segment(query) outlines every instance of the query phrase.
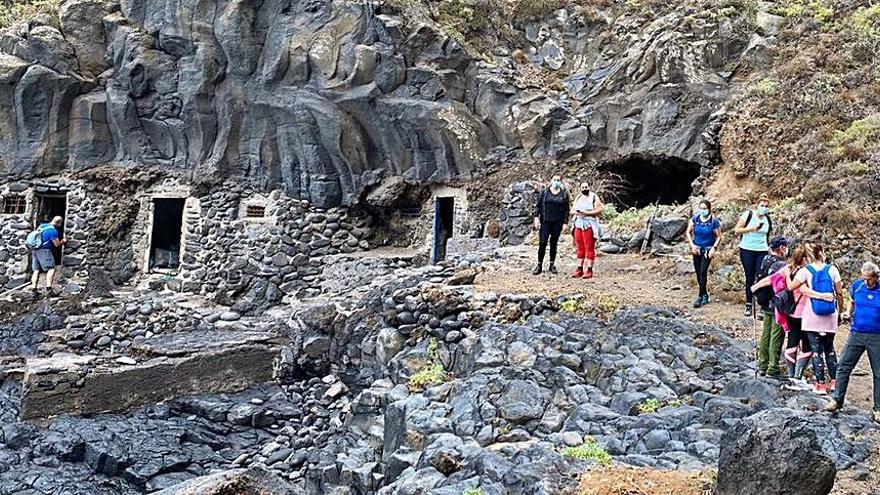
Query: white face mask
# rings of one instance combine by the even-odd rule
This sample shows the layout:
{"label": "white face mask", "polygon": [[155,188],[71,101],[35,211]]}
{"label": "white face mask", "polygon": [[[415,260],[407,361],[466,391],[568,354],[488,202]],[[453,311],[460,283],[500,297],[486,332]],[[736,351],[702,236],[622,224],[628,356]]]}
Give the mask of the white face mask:
{"label": "white face mask", "polygon": [[561,180],[553,179],[551,182],[551,187],[556,188],[562,188],[562,184]]}

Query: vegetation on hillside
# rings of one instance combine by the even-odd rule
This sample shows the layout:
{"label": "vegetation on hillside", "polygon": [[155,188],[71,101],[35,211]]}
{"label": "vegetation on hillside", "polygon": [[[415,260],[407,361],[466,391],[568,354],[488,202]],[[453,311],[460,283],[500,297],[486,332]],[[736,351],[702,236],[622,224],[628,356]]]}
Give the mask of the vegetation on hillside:
{"label": "vegetation on hillside", "polygon": [[0,0],[0,29],[8,27],[15,23],[27,20],[35,17],[41,14],[47,14],[57,19],[57,11],[63,0]]}
{"label": "vegetation on hillside", "polygon": [[880,255],[880,243],[873,232],[880,219],[880,124],[880,4],[866,0],[845,1],[786,0],[778,3],[771,13],[783,17],[776,47],[771,50],[769,64],[753,68],[758,75],[751,77],[750,90],[728,106],[734,111],[722,132],[722,149],[725,165],[734,169],[738,175],[751,177],[776,198],[794,197],[802,192],[802,200],[809,206],[798,220],[798,230],[806,236],[822,238],[838,256],[852,250],[858,258],[858,246]]}

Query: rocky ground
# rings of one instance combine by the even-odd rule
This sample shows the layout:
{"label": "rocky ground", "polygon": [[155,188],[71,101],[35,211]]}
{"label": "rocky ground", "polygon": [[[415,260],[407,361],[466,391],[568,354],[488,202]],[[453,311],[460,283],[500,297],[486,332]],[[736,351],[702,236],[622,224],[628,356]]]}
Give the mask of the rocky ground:
{"label": "rocky ground", "polygon": [[[759,412],[800,422],[817,435],[816,452],[838,470],[836,493],[864,493],[873,481],[875,427],[865,411],[854,406],[834,417],[815,411],[824,402],[817,396],[780,391],[778,382],[754,380],[750,345],[729,329],[739,307],[720,303],[695,312],[686,310],[688,283],[665,258],[641,260],[629,255],[602,257],[598,278],[587,283],[562,276],[527,276],[529,247],[470,255],[446,266],[410,267],[404,252],[372,257],[368,254],[335,260],[357,284],[328,285],[319,299],[274,308],[258,317],[241,317],[219,307],[148,292],[128,292],[119,300],[80,301],[81,314],[65,317],[56,314],[74,301],[40,302],[42,326],[31,327],[19,317],[5,327],[23,334],[5,349],[9,373],[2,386],[0,452],[0,494],[144,493],[166,488],[193,478],[237,467],[262,468],[295,491],[308,493],[459,494],[477,488],[486,494],[551,493],[590,488],[580,477],[602,465],[640,467],[655,471],[713,472],[726,455],[743,459],[747,452],[724,454],[724,434]],[[17,421],[19,394],[15,356],[66,352],[142,360],[124,345],[125,339],[150,342],[167,332],[202,332],[206,336],[246,329],[275,332],[289,340],[276,365],[276,383],[233,394],[196,395],[142,406],[129,413],[59,417],[33,423]],[[768,423],[774,435],[783,435],[784,427]],[[115,333],[89,332],[99,325]]]}

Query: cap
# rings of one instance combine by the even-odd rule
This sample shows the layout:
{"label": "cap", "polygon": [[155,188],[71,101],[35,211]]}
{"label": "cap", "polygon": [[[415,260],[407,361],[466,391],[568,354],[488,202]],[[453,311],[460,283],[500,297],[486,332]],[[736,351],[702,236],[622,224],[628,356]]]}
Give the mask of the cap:
{"label": "cap", "polygon": [[783,236],[777,236],[772,239],[769,244],[771,249],[777,249],[784,246],[788,246],[789,244],[788,240]]}

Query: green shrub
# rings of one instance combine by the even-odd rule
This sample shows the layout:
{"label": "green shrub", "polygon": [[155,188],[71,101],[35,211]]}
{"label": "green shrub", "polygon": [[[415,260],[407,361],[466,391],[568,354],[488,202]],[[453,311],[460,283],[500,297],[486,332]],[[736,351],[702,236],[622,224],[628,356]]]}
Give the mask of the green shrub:
{"label": "green shrub", "polygon": [[876,147],[880,144],[880,114],[878,114],[854,121],[847,129],[835,132],[829,143],[832,148],[832,152],[836,157],[845,156],[854,161],[864,158],[868,151]]}
{"label": "green shrub", "polygon": [[603,466],[607,466],[611,463],[612,459],[611,455],[605,449],[601,447],[595,439],[588,437],[582,445],[575,447],[565,447],[559,452],[566,458],[581,460],[592,460]]}
{"label": "green shrub", "polygon": [[658,400],[654,398],[650,398],[639,404],[638,408],[639,414],[651,414],[656,412],[662,408],[661,404]]}
{"label": "green shrub", "polygon": [[7,4],[5,1],[0,0],[0,29],[8,27],[14,23],[30,19],[40,14],[49,14],[57,19],[57,11],[63,0],[13,0]]}
{"label": "green shrub", "polygon": [[445,370],[444,366],[440,363],[438,353],[438,340],[432,336],[429,341],[427,352],[427,361],[421,369],[410,377],[409,382],[409,389],[414,392],[422,391],[431,386],[442,384],[448,379],[448,375]]}
{"label": "green shrub", "polygon": [[461,495],[485,495],[485,492],[480,488],[468,488],[463,491],[462,491]]}
{"label": "green shrub", "polygon": [[517,0],[514,5],[514,19],[518,21],[527,21],[543,19],[566,5],[567,0]]}
{"label": "green shrub", "polygon": [[633,231],[641,229],[644,225],[646,220],[653,212],[654,206],[649,206],[639,209],[631,208],[621,211],[612,203],[607,203],[605,206],[602,216],[602,220],[614,230],[627,231]]}
{"label": "green shrub", "polygon": [[754,90],[763,95],[769,96],[774,95],[777,91],[778,85],[773,79],[769,78],[763,78],[754,85]]}

